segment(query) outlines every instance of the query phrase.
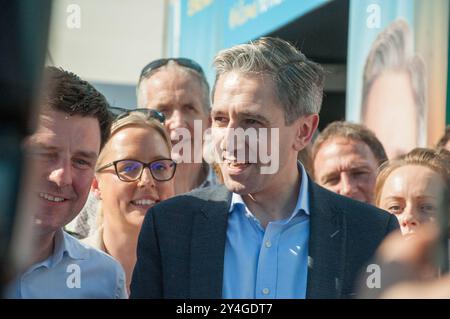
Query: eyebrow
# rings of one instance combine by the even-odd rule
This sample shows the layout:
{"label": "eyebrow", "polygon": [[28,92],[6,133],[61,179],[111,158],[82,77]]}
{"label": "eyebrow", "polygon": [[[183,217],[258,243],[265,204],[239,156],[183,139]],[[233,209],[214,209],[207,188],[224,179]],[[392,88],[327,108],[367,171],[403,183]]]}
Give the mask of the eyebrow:
{"label": "eyebrow", "polygon": [[[171,160],[170,155],[167,157],[162,155],[158,155],[156,156],[155,156],[147,163],[160,160]],[[126,157],[121,159],[115,160],[116,161],[132,161],[145,162],[135,158]]]}
{"label": "eyebrow", "polygon": [[156,103],[148,104],[152,107],[150,108],[156,108],[169,107],[170,105],[171,104],[164,102],[166,101],[159,101]]}
{"label": "eyebrow", "polygon": [[257,114],[249,112],[243,112],[238,115],[246,117],[251,117],[256,119],[264,123],[268,124],[269,122],[269,120],[265,117],[259,114]]}
{"label": "eyebrow", "polygon": [[[369,170],[371,169],[369,165],[366,163],[356,163],[355,166],[349,167],[350,168],[343,170],[352,172],[356,170],[363,169]],[[328,172],[323,175],[321,179],[325,179],[331,177],[339,176],[340,171],[338,171]]]}
{"label": "eyebrow", "polygon": [[99,155],[95,152],[83,151],[78,151],[74,154],[76,155],[84,157],[89,159],[96,160],[98,156]]}
{"label": "eyebrow", "polygon": [[320,177],[319,180],[322,182],[326,181],[333,178],[338,178],[339,176],[339,174],[334,172],[330,173],[328,173]]}
{"label": "eyebrow", "polygon": [[370,167],[370,165],[367,160],[360,160],[362,159],[354,161],[353,161],[350,166],[350,169],[366,168]]}
{"label": "eyebrow", "polygon": [[415,196],[416,198],[421,200],[430,199],[437,199],[437,197],[432,195],[422,195],[418,196]]}
{"label": "eyebrow", "polygon": [[334,177],[335,176],[339,175],[339,172],[330,172],[328,173],[327,173],[323,175],[322,174],[322,178]]}
{"label": "eyebrow", "polygon": [[389,196],[385,198],[384,197],[384,201],[391,200],[403,200],[403,197],[401,196]]}
{"label": "eyebrow", "polygon": [[60,149],[54,146],[50,146],[43,143],[30,140],[26,145],[26,147],[32,150],[44,149],[46,151],[57,151]]}
{"label": "eyebrow", "polygon": [[211,116],[220,115],[225,115],[226,113],[222,111],[218,110],[216,110],[212,109],[211,112]]}
{"label": "eyebrow", "polygon": [[[250,117],[260,121],[264,123],[264,124],[268,124],[270,123],[268,119],[265,117],[259,114],[248,112],[242,112],[238,113],[239,118],[240,117]],[[213,117],[219,115],[227,115],[227,113],[223,111],[219,110],[212,110],[211,112],[211,116]]]}
{"label": "eyebrow", "polygon": [[[34,142],[36,143],[31,143],[30,146],[33,149],[43,149],[46,151],[60,151],[60,148],[54,146],[50,146],[42,143],[40,142]],[[75,155],[84,157],[90,159],[96,160],[98,156],[98,153],[89,151],[77,151],[76,150]]]}
{"label": "eyebrow", "polygon": [[[415,196],[413,197],[420,200],[429,199],[436,199],[436,197],[435,196],[425,195],[421,195],[419,196]],[[384,199],[386,200],[403,200],[403,196],[389,196]]]}

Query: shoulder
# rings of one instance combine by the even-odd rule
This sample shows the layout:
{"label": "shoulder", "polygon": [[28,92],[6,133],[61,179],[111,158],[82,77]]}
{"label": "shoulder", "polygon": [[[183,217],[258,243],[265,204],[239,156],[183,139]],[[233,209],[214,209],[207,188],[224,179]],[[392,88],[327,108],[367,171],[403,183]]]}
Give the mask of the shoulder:
{"label": "shoulder", "polygon": [[100,227],[87,237],[79,240],[81,244],[94,248],[102,252],[106,251],[103,240],[103,231],[102,227]]}
{"label": "shoulder", "polygon": [[152,207],[145,216],[141,231],[141,236],[147,236],[147,231],[158,233],[158,236],[165,236],[168,238],[178,238],[181,240],[190,238],[191,233],[191,229],[195,222],[196,218],[207,215],[212,217],[227,211],[228,204],[232,194],[222,185],[217,185],[199,189],[197,189],[190,192],[179,195],[163,201]]}
{"label": "shoulder", "polygon": [[224,185],[215,185],[202,188],[198,188],[186,193],[178,195],[166,200],[161,203],[166,203],[170,204],[187,201],[190,201],[194,199],[207,201],[210,200],[220,200],[225,198],[229,192]]}
{"label": "shoulder", "polygon": [[98,269],[115,276],[121,276],[124,272],[119,262],[112,257],[106,253],[98,249],[91,246],[87,242],[82,242],[67,233],[64,233],[66,244],[70,255],[74,258],[82,260],[84,265],[91,265]]}
{"label": "shoulder", "polygon": [[230,193],[224,185],[216,185],[193,190],[187,193],[181,194],[163,201],[159,203],[149,210],[157,214],[160,212],[166,214],[174,214],[176,215],[181,214],[185,215],[189,212],[198,211],[204,208],[208,204],[216,202],[228,201]]}
{"label": "shoulder", "polygon": [[112,257],[104,252],[92,247],[87,244],[81,242],[69,234],[65,233],[64,235],[68,251],[72,258],[75,258],[82,271],[85,278],[96,291],[95,294],[107,298],[111,298],[118,299],[127,297],[126,287],[125,289],[126,282],[125,273],[120,263]]}

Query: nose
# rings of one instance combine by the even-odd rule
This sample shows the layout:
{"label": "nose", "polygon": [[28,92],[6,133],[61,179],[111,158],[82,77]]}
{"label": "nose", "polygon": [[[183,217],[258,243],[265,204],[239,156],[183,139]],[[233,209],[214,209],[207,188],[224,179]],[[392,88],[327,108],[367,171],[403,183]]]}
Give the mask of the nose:
{"label": "nose", "polygon": [[220,134],[220,149],[224,151],[227,151],[230,145],[229,146],[229,141],[231,132],[231,128],[229,127],[225,127],[227,128],[218,128],[214,129],[216,130],[215,132]]}
{"label": "nose", "polygon": [[155,183],[155,181],[152,175],[151,174],[150,169],[147,167],[146,166],[143,170],[141,177],[138,181],[138,187],[151,187],[151,188],[156,186]]}
{"label": "nose", "polygon": [[171,114],[166,119],[166,125],[169,130],[173,130],[179,128],[187,127],[186,119],[185,118],[184,114],[180,110],[176,109],[171,112]]}
{"label": "nose", "polygon": [[402,234],[405,234],[412,233],[419,227],[421,223],[418,217],[418,213],[409,205],[407,205],[404,210],[400,217],[400,223]]}
{"label": "nose", "polygon": [[48,180],[54,183],[59,187],[63,187],[72,184],[72,170],[71,166],[70,159],[62,159],[58,164],[50,173],[48,177]]}
{"label": "nose", "polygon": [[231,120],[229,125],[225,128],[219,130],[224,130],[220,133],[221,135],[220,146],[221,150],[226,152],[229,156],[237,156],[239,151],[243,151],[246,149],[245,145],[247,140],[241,136],[238,138],[239,130],[237,132],[238,127],[236,127]]}
{"label": "nose", "polygon": [[348,173],[344,172],[342,174],[341,172],[340,188],[338,192],[340,194],[344,196],[351,197],[352,197],[352,195],[356,193],[356,183],[353,178],[350,177]]}

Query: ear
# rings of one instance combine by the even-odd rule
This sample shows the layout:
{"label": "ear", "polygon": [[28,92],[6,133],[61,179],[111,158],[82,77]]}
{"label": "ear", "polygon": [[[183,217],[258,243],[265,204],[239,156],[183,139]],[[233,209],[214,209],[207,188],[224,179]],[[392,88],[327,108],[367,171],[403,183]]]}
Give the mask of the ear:
{"label": "ear", "polygon": [[313,135],[317,128],[319,123],[319,114],[311,114],[309,115],[302,116],[293,123],[296,127],[296,135],[294,140],[294,144],[293,146],[296,151],[300,151],[306,147],[310,142],[313,136]]}
{"label": "ear", "polygon": [[95,175],[91,185],[91,191],[94,195],[97,200],[101,200],[101,192],[99,188],[99,183]]}

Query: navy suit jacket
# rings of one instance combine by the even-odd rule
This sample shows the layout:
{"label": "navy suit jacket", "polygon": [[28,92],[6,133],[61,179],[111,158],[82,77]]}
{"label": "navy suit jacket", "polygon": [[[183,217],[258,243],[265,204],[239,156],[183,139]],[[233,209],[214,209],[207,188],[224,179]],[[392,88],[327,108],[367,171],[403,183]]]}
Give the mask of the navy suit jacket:
{"label": "navy suit jacket", "polygon": [[[222,185],[194,191],[168,199],[151,208],[144,219],[137,247],[137,262],[133,273],[130,298],[222,298],[223,270],[228,214],[232,194]],[[333,193],[309,180],[310,216],[310,231],[307,286],[306,298],[345,298],[353,296],[355,279],[360,275],[360,271],[370,259],[381,242],[387,234],[399,226],[395,216],[374,207]]]}

